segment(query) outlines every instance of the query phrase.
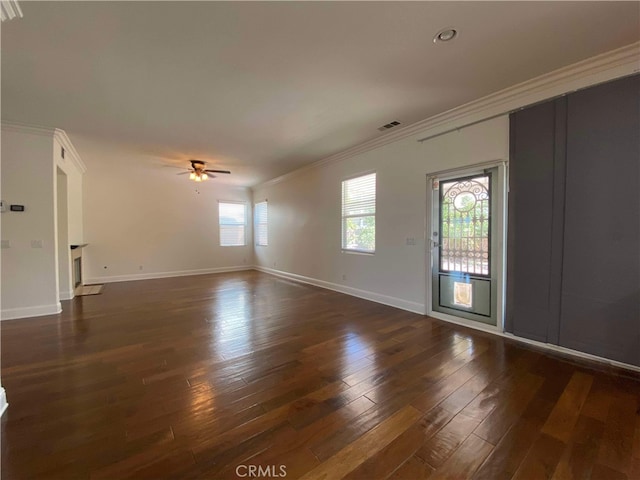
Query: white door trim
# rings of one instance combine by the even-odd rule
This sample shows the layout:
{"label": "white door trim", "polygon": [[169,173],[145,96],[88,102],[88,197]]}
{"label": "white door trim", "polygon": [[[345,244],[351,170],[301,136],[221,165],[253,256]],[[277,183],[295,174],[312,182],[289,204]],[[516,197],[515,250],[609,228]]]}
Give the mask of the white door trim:
{"label": "white door trim", "polygon": [[495,160],[457,168],[427,173],[426,178],[427,201],[426,208],[426,226],[425,257],[427,261],[425,265],[426,291],[425,303],[427,315],[436,318],[465,326],[469,326],[473,328],[479,328],[478,322],[434,311],[432,301],[432,275],[433,253],[432,245],[433,231],[433,197],[432,182],[436,177],[440,180],[473,174],[488,168],[498,168],[498,172],[495,189],[497,202],[496,209],[499,213],[496,218],[498,235],[497,242],[498,254],[496,259],[497,263],[496,268],[498,273],[496,281],[497,287],[497,303],[496,326],[488,325],[482,325],[481,329],[494,332],[504,332],[506,285],[506,257],[508,182],[508,160]]}

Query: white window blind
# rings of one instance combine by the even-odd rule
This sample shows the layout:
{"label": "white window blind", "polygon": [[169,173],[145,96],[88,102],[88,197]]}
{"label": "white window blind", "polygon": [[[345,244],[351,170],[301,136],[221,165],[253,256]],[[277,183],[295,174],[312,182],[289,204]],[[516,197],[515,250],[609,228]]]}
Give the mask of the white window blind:
{"label": "white window blind", "polygon": [[255,204],[255,225],[256,245],[261,246],[268,246],[268,206],[267,201],[263,201]]}
{"label": "white window blind", "polygon": [[376,173],[366,175],[342,181],[342,250],[375,253],[375,223],[376,201]]}
{"label": "white window blind", "polygon": [[245,233],[246,227],[246,205],[243,203],[231,203],[219,202],[219,219],[220,241],[220,246],[242,246],[246,245],[246,237]]}

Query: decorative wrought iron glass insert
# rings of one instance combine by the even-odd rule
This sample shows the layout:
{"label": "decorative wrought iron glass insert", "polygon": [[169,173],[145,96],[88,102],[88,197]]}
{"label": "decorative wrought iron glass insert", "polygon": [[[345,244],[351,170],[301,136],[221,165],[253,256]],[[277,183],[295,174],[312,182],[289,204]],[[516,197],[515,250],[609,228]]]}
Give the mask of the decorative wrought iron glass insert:
{"label": "decorative wrought iron glass insert", "polygon": [[441,181],[440,189],[440,270],[444,272],[462,272],[482,276],[490,276],[490,233],[491,229],[490,206],[490,194],[491,174],[485,174],[478,176],[468,177],[447,181]]}

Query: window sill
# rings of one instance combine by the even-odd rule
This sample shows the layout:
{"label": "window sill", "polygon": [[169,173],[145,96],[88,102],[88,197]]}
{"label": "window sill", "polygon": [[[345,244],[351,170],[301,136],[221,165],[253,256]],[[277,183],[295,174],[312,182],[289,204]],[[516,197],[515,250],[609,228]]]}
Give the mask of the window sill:
{"label": "window sill", "polygon": [[342,253],[358,255],[370,256],[374,256],[375,255],[375,251],[365,251],[357,250],[345,249],[341,249]]}

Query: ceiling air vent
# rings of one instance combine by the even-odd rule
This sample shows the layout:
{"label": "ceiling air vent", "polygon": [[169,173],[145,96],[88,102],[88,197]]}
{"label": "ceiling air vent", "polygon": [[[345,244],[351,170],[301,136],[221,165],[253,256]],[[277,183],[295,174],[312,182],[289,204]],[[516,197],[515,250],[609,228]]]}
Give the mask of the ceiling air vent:
{"label": "ceiling air vent", "polygon": [[393,121],[389,123],[378,128],[379,131],[385,131],[389,129],[393,128],[401,124],[397,121]]}

